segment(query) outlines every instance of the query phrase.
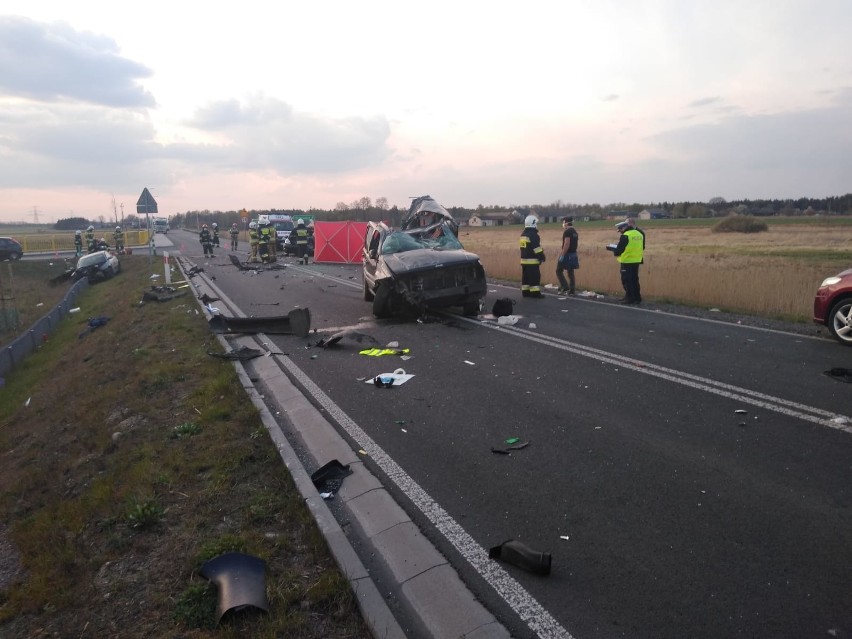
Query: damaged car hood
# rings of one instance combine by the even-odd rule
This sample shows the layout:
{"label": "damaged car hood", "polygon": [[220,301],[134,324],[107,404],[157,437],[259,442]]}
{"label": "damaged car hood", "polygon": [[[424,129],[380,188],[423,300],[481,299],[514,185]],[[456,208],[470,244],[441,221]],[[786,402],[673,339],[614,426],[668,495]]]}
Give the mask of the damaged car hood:
{"label": "damaged car hood", "polygon": [[424,270],[430,270],[456,266],[473,265],[479,262],[479,256],[464,250],[455,250],[443,251],[431,249],[417,249],[383,256],[384,262],[387,268],[397,275],[403,275]]}

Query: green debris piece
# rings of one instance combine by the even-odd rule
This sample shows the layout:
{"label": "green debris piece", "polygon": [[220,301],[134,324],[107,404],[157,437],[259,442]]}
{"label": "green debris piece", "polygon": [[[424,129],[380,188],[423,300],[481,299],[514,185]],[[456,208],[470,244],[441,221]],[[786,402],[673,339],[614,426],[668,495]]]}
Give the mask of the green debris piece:
{"label": "green debris piece", "polygon": [[520,437],[511,437],[507,439],[506,439],[504,443],[508,445],[516,444],[520,441]]}
{"label": "green debris piece", "polygon": [[403,425],[406,423],[406,420],[396,420],[394,424]]}

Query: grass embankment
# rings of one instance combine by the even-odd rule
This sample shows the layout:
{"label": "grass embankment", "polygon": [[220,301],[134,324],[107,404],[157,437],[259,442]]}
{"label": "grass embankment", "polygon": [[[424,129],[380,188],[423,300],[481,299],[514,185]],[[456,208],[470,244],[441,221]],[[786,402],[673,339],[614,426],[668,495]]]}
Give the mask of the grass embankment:
{"label": "grass embankment", "polygon": [[[837,218],[828,223],[824,220],[788,220],[768,219],[769,230],[761,233],[713,233],[711,220],[659,220],[638,222],[646,231],[647,244],[645,262],[640,271],[643,300],[675,303],[800,322],[811,322],[814,292],[824,278],[852,266],[852,218]],[[612,223],[578,221],[580,269],[576,273],[578,289],[622,296],[618,262],[605,246],[619,239]],[[466,248],[479,254],[490,278],[508,281],[519,281],[518,240],[522,227],[516,225],[490,228],[462,228],[460,236]],[[556,285],[555,268],[562,232],[560,224],[541,225],[540,233],[548,260],[542,267],[542,283]]]}
{"label": "grass embankment", "polygon": [[[0,513],[0,547],[8,551],[0,580],[0,636],[127,637],[368,637],[349,584],[331,559],[322,536],[297,491],[255,409],[246,396],[230,363],[207,354],[222,351],[190,294],[170,302],[139,304],[143,292],[149,285],[149,260],[143,256],[122,257],[123,272],[112,280],[92,286],[77,300],[82,312],[68,317],[37,353],[9,375],[0,391]],[[242,551],[267,561],[266,584],[271,613],[238,615],[214,631],[215,589],[196,573],[204,561],[227,551]],[[106,325],[85,333],[88,317],[109,316]],[[40,276],[28,284],[34,289],[45,286]]]}

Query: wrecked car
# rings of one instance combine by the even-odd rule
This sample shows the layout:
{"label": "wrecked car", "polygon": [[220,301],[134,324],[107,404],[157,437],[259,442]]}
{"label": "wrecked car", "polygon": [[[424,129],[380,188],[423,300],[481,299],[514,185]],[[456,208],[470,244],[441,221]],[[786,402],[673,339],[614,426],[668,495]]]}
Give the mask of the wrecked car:
{"label": "wrecked car", "polygon": [[75,280],[86,278],[92,283],[102,280],[110,279],[115,275],[120,272],[121,268],[120,262],[117,256],[108,251],[102,250],[80,257],[71,276]]}
{"label": "wrecked car", "polygon": [[458,226],[449,213],[429,196],[416,198],[400,230],[395,230],[382,222],[368,222],[363,249],[363,292],[365,301],[373,301],[373,315],[382,319],[407,310],[422,314],[429,308],[460,307],[465,315],[477,315],[486,294],[486,275],[478,255],[465,250],[457,235]]}

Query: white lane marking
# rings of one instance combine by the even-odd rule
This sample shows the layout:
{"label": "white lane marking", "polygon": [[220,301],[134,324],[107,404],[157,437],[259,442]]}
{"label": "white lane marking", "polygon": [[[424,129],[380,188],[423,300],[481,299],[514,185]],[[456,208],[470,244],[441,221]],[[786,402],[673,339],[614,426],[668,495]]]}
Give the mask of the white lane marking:
{"label": "white lane marking", "polygon": [[288,356],[277,356],[278,361],[293,375],[327,412],[367,453],[389,478],[417,507],[453,546],[536,634],[540,639],[573,639],[572,635],[545,609],[518,582],[493,560],[489,559],[488,554],[461,526],[368,435],[307,376]]}
{"label": "white lane marking", "polygon": [[[823,426],[852,434],[852,417],[813,407],[684,372],[618,355],[607,351],[579,345],[554,337],[547,336],[520,328],[493,324],[487,321],[446,313],[454,318],[513,336],[517,336],[587,357],[625,367],[632,370],[703,391],[712,393]],[[744,328],[795,337],[808,337],[776,330],[730,323],[717,320],[659,312],[665,315],[739,328]],[[658,312],[648,309],[635,309],[647,312]]]}
{"label": "white lane marking", "polygon": [[580,355],[626,368],[636,372],[660,378],[675,383],[718,395],[755,406],[852,434],[852,418],[837,413],[787,400],[692,374],[611,353],[603,350],[571,343],[561,339],[543,335],[520,328],[503,326],[465,318],[461,318],[480,326]]}

